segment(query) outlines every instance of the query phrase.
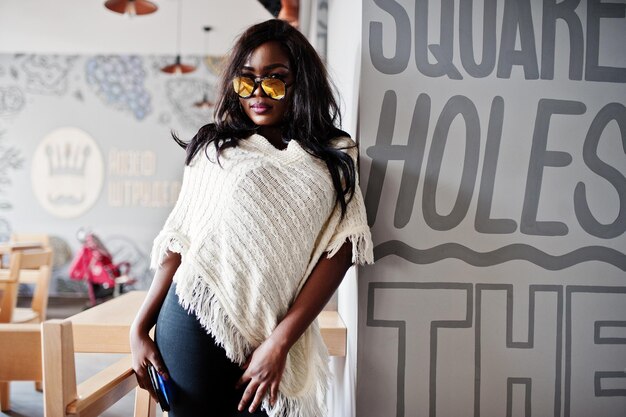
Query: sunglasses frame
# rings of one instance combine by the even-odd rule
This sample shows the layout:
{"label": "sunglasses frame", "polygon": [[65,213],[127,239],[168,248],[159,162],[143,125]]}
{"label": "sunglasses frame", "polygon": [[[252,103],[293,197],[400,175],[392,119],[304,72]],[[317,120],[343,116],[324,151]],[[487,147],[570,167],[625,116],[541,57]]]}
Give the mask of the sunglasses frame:
{"label": "sunglasses frame", "polygon": [[[258,87],[260,86],[264,93],[267,97],[273,100],[279,101],[284,99],[287,93],[287,87],[291,86],[284,81],[280,78],[275,76],[257,77],[254,78],[250,76],[244,75],[238,75],[233,78],[233,82],[237,78],[247,78],[254,81],[252,92],[247,96],[241,96],[235,89],[235,93],[241,98],[246,99],[251,98]],[[269,93],[264,89],[262,82],[267,79],[277,80],[283,83],[285,92],[282,98],[275,98],[271,97]]]}

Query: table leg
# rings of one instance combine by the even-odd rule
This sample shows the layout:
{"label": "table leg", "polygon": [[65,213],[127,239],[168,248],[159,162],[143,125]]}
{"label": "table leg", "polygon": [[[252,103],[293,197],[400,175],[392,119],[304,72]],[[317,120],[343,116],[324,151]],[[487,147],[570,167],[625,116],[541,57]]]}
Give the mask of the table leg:
{"label": "table leg", "polygon": [[156,408],[157,404],[147,391],[139,387],[135,388],[135,402],[134,417],[155,417],[156,413]]}
{"label": "table leg", "polygon": [[10,410],[10,387],[9,382],[3,382],[0,382],[0,411],[4,412]]}

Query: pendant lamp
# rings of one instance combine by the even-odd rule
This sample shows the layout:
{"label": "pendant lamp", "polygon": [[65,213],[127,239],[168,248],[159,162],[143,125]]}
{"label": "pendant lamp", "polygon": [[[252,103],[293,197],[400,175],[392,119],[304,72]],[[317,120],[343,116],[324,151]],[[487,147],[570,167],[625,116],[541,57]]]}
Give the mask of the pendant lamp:
{"label": "pendant lamp", "polygon": [[183,74],[195,71],[196,67],[192,65],[182,64],[181,62],[181,58],[180,54],[177,54],[174,63],[161,68],[161,71],[170,74]]}
{"label": "pendant lamp", "polygon": [[130,17],[138,15],[144,15],[156,12],[158,9],[157,5],[147,0],[107,0],[105,3],[105,7],[110,10]]}
{"label": "pendant lamp", "polygon": [[215,104],[209,100],[208,95],[206,92],[203,95],[203,96],[202,100],[194,103],[194,107],[201,109],[205,109],[212,108]]}
{"label": "pendant lamp", "polygon": [[[194,107],[201,109],[205,109],[213,107],[214,103],[208,100],[208,94],[205,90],[202,100],[194,103]],[[203,29],[205,34],[204,41],[204,49],[208,59],[208,34],[213,28],[209,26],[205,26]]]}
{"label": "pendant lamp", "polygon": [[225,56],[210,55],[207,45],[207,38],[206,34],[213,28],[206,26],[208,27],[204,27],[205,33],[205,50],[206,54],[204,58],[204,62],[207,68],[212,74],[217,75],[221,74],[222,67],[225,61]]}
{"label": "pendant lamp", "polygon": [[178,0],[178,11],[177,34],[177,54],[174,63],[161,68],[161,71],[166,73],[173,74],[182,74],[192,72],[196,70],[196,67],[192,65],[182,64],[181,61],[181,33],[182,27],[181,23],[182,15],[182,4],[181,0]]}

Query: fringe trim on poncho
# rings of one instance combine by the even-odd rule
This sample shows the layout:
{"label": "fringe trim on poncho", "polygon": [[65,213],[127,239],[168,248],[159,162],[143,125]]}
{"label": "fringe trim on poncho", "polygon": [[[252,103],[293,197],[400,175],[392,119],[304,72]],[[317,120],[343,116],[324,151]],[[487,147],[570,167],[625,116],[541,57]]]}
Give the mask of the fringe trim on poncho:
{"label": "fringe trim on poncho", "polygon": [[373,245],[371,238],[369,228],[362,228],[359,230],[350,230],[345,233],[337,235],[329,245],[327,258],[330,258],[335,255],[347,238],[352,244],[352,263],[357,264],[374,264]]}
{"label": "fringe trim on poncho", "polygon": [[150,269],[155,270],[162,266],[162,261],[168,249],[173,252],[183,254],[187,252],[189,248],[189,241],[181,234],[172,230],[165,232],[161,232],[155,239],[153,243],[150,260]]}
{"label": "fringe trim on poncho", "polygon": [[[318,325],[315,321],[294,345],[288,355],[276,402],[272,408],[269,402],[269,393],[264,398],[260,407],[271,417],[322,417],[327,415],[326,399],[330,378],[327,349],[323,342],[315,344],[314,340],[321,341],[321,337],[314,338],[314,332],[320,333]],[[183,308],[197,317],[203,328],[215,338],[216,343],[224,349],[227,356],[232,362],[242,366],[255,347],[248,342],[230,319],[207,281],[198,272],[202,270],[190,259],[181,264],[174,278],[177,285],[176,290],[180,303]],[[152,254],[151,267],[156,268],[167,250],[184,254],[188,251],[189,245],[181,235],[175,232],[167,232],[160,235],[155,239]],[[176,279],[180,276],[186,279]],[[353,242],[362,241],[358,239]]]}

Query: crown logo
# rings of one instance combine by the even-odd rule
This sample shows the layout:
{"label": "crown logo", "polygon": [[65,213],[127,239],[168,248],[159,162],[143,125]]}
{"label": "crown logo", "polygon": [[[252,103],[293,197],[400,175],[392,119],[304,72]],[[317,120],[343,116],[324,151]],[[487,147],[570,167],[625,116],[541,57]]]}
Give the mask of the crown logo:
{"label": "crown logo", "polygon": [[63,176],[77,176],[81,177],[85,175],[86,166],[91,152],[90,145],[78,145],[67,142],[54,145],[48,144],[45,151],[48,160],[49,170],[50,177],[65,175]]}

